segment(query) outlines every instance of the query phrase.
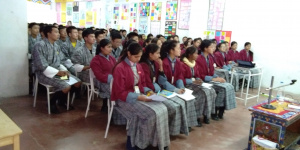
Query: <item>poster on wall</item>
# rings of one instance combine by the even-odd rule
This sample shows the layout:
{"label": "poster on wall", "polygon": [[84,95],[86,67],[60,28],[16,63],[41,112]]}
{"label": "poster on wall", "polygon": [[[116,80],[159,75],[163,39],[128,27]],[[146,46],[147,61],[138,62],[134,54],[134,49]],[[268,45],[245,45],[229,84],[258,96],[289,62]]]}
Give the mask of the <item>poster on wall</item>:
{"label": "poster on wall", "polygon": [[139,34],[147,34],[148,32],[148,17],[140,17],[139,20],[139,26],[138,30]]}
{"label": "poster on wall", "polygon": [[128,20],[129,18],[129,5],[127,4],[122,4],[121,20]]}
{"label": "poster on wall", "polygon": [[87,1],[89,2],[86,2],[86,9],[88,10],[92,10],[93,4],[91,1]]}
{"label": "poster on wall", "polygon": [[161,22],[157,21],[153,22],[154,21],[150,22],[150,33],[153,34],[154,37],[159,34],[160,34],[160,30]]}
{"label": "poster on wall", "polygon": [[73,8],[72,5],[68,5],[67,8],[67,14],[68,16],[72,16],[72,12]]}
{"label": "poster on wall", "polygon": [[62,23],[66,23],[66,14],[67,13],[63,12],[61,14],[61,21]]}
{"label": "poster on wall", "polygon": [[215,32],[217,31],[213,30],[207,30],[205,31],[204,32],[202,38],[205,39],[214,39],[215,37]]}
{"label": "poster on wall", "polygon": [[177,1],[167,1],[166,8],[166,20],[177,20],[177,16],[178,6]]}
{"label": "poster on wall", "polygon": [[115,6],[113,9],[113,19],[116,19],[116,21],[119,17],[119,6]]}
{"label": "poster on wall", "polygon": [[79,23],[79,13],[73,13],[73,23]]}
{"label": "poster on wall", "polygon": [[217,30],[215,33],[215,38],[217,41],[217,43],[221,43],[225,41],[229,42],[230,43],[231,43],[231,39],[232,31],[225,31]]}
{"label": "poster on wall", "polygon": [[150,3],[148,2],[143,2],[145,3],[140,3],[139,7],[140,15],[141,16],[149,16],[150,8]]}
{"label": "poster on wall", "polygon": [[92,24],[93,20],[93,12],[91,11],[86,11],[86,24],[90,24],[88,25]]}
{"label": "poster on wall", "polygon": [[79,2],[73,2],[73,12],[79,12]]}
{"label": "poster on wall", "polygon": [[133,3],[132,5],[131,3],[130,14],[130,21],[129,30],[132,31],[135,29],[136,29],[136,21],[137,17],[136,19],[137,15],[137,6],[138,4],[137,3]]}
{"label": "poster on wall", "polygon": [[189,28],[190,16],[191,4],[191,0],[181,0],[180,7],[179,16],[178,27],[179,29],[183,29],[188,30]]}
{"label": "poster on wall", "polygon": [[222,30],[223,25],[223,21],[225,5],[225,1],[223,0],[210,0],[209,15],[208,14],[207,29],[210,30]]}
{"label": "poster on wall", "polygon": [[151,16],[150,14],[151,18],[151,21],[160,21],[161,19],[162,2],[153,2],[152,4],[151,11]]}
{"label": "poster on wall", "polygon": [[165,34],[166,38],[168,36],[176,35],[176,31],[177,23],[176,21],[166,21],[165,26]]}

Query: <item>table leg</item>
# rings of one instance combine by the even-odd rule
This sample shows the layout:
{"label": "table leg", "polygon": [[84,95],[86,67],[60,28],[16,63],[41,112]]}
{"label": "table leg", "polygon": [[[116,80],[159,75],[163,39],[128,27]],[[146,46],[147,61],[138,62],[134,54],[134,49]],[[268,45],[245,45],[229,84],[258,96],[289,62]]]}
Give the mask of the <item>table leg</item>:
{"label": "table leg", "polygon": [[286,126],[282,126],[281,131],[279,144],[281,149],[281,146],[283,146],[283,144],[285,136],[286,130]]}
{"label": "table leg", "polygon": [[247,150],[251,150],[251,144],[252,140],[253,128],[255,128],[254,125],[254,114],[250,114],[252,115],[250,129],[248,142],[248,146]]}
{"label": "table leg", "polygon": [[13,140],[14,140],[13,146],[14,150],[20,150],[20,144],[19,135],[15,135]]}

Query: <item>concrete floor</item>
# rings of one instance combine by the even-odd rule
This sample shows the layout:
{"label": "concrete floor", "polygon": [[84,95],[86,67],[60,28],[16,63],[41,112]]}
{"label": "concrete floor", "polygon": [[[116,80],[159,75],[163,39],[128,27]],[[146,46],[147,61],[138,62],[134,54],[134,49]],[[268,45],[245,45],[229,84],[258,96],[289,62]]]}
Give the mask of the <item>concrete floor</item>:
{"label": "concrete floor", "polygon": [[[87,102],[85,97],[74,102],[75,109],[67,112],[60,109],[62,113],[58,115],[48,115],[46,104],[46,93],[40,90],[36,107],[32,107],[33,101],[33,96],[28,96],[0,99],[0,108],[24,131],[20,138],[21,142],[21,150],[124,150],[126,141],[126,126],[117,126],[112,124],[109,131],[108,138],[104,140],[104,136],[107,120],[107,113],[100,112],[102,101],[97,99],[91,103],[91,109],[86,119],[84,116]],[[170,150],[244,150],[247,146],[249,133],[250,121],[251,117],[247,107],[256,104],[256,99],[249,100],[246,108],[243,101],[237,100],[237,107],[236,109],[225,112],[224,120],[220,121],[213,121],[213,119],[209,125],[204,124],[202,127],[193,127],[189,136],[181,135],[171,137]],[[0,150],[11,150],[12,146],[1,147]],[[261,96],[259,102],[266,99],[266,97]]]}

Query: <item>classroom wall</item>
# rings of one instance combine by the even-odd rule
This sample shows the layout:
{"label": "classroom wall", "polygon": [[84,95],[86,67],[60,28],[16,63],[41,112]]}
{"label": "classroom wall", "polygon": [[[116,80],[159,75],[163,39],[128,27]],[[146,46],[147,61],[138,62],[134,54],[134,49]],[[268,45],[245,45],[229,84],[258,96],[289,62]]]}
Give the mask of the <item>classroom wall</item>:
{"label": "classroom wall", "polygon": [[27,54],[28,44],[27,21],[27,5],[25,0],[15,0],[5,1],[1,0],[0,3],[1,8],[0,11],[0,18],[1,22],[0,31],[0,49],[1,53],[0,58],[0,68],[1,72],[0,77],[0,97],[8,97],[24,95],[28,94],[28,63]]}
{"label": "classroom wall", "polygon": [[[286,91],[295,94],[293,97],[299,99],[300,95],[300,62],[299,55],[300,57],[298,35],[300,35],[300,31],[299,29],[300,25],[299,20],[300,16],[299,1],[295,0],[230,0],[226,0],[225,13],[223,25],[223,30],[227,30],[232,31],[232,40],[238,42],[239,49],[243,49],[244,43],[248,41],[252,43],[252,49],[254,52],[254,61],[264,67],[264,73],[262,85],[264,87],[270,87],[271,76],[275,76],[275,87],[282,81],[289,83],[291,79],[298,79],[298,84],[285,88]],[[272,93],[276,96],[276,91]]]}
{"label": "classroom wall", "polygon": [[53,0],[52,5],[47,5],[35,3],[34,2],[26,1],[27,5],[27,21],[29,22],[46,23],[51,23],[57,22],[56,15],[55,4],[54,6],[55,2]]}

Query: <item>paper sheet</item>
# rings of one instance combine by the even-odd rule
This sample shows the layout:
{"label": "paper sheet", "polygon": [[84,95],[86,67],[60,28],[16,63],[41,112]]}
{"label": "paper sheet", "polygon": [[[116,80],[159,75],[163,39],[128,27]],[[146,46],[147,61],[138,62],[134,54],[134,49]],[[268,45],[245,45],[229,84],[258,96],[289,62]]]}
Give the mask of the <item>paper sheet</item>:
{"label": "paper sheet", "polygon": [[64,81],[70,85],[72,85],[78,82],[77,80],[76,80],[72,77],[70,77],[69,80],[66,80]]}
{"label": "paper sheet", "polygon": [[162,96],[156,95],[155,94],[148,97],[148,98],[154,101],[161,101],[159,102],[163,101],[168,100]]}
{"label": "paper sheet", "polygon": [[195,97],[195,96],[192,95],[193,91],[189,89],[187,89],[186,87],[185,92],[184,94],[178,94],[176,95],[184,100],[189,101],[196,98]]}

